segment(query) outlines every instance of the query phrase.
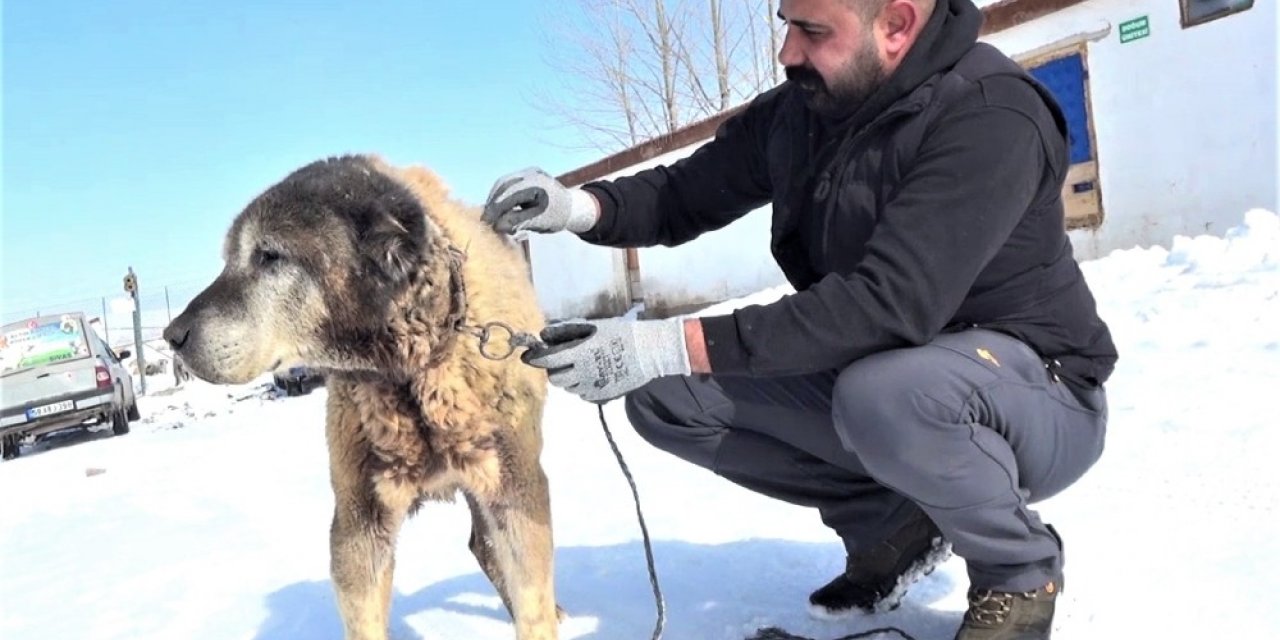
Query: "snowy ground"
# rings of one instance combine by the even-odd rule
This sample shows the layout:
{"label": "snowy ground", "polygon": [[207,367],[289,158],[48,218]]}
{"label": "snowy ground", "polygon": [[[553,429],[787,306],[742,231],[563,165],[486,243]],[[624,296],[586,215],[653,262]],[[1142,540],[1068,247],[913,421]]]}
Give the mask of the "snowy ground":
{"label": "snowy ground", "polygon": [[[1067,588],[1060,600],[1054,638],[1280,638],[1280,481],[1272,464],[1280,452],[1280,217],[1255,210],[1226,238],[1180,239],[1173,249],[1129,250],[1083,265],[1122,352],[1112,384],[1108,451],[1081,483],[1037,508],[1067,538]],[[273,398],[266,380],[240,388],[216,388],[196,382],[167,392],[159,375],[141,405],[144,417],[125,438],[92,433],[39,444],[0,468],[0,638],[11,640],[84,639],[321,639],[342,637],[327,574],[327,536],[331,506],[322,429],[324,389],[300,398]],[[888,615],[835,622],[813,621],[804,610],[806,594],[842,567],[842,548],[811,512],[760,498],[648,447],[630,431],[618,402],[605,410],[639,483],[670,616],[666,639],[736,639],[770,624],[822,640],[877,626],[898,624],[921,640],[948,640],[960,621],[966,585],[963,563],[955,558],[913,589],[901,609]],[[654,613],[630,495],[601,433],[593,406],[554,390],[547,411],[545,464],[552,483],[559,599],[569,612],[562,638],[648,639]],[[393,638],[512,638],[506,614],[466,548],[468,516],[459,504],[427,506],[401,535],[392,619]],[[776,289],[721,305],[719,309],[781,296]]]}

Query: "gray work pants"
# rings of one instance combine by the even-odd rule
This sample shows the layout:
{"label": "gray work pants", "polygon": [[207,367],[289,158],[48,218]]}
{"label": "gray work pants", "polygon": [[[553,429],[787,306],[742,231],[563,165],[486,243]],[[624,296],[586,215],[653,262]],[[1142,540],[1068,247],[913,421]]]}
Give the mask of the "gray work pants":
{"label": "gray work pants", "polygon": [[651,444],[754,491],[795,504],[817,507],[824,523],[836,531],[850,553],[879,542],[921,509],[933,520],[967,564],[972,586],[1010,591],[1029,591],[1061,577],[1063,557],[1056,539],[1028,504],[1056,495],[1081,477],[1102,454],[1107,416],[1105,393],[1101,388],[1078,391],[1055,379],[1032,349],[1014,338],[983,329],[943,334],[927,345],[883,352],[859,360],[841,371],[781,378],[698,375],[660,378],[627,396],[627,414],[638,433]]}

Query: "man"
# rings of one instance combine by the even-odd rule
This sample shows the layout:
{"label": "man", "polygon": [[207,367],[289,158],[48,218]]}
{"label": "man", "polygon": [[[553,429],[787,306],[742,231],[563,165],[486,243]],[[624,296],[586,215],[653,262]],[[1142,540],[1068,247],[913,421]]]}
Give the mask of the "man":
{"label": "man", "polygon": [[594,402],[626,395],[626,411],[637,431],[652,444],[752,490],[817,510],[847,546],[846,571],[810,595],[813,607],[829,614],[892,608],[912,581],[946,556],[944,539],[968,563],[969,606],[957,639],[1048,638],[1063,573],[1062,540],[1028,505],[1062,491],[1082,476],[1102,453],[1107,413],[1104,386],[1118,356],[1065,236],[1061,191],[1068,166],[1065,119],[1051,96],[1005,55],[976,41],[982,14],[966,0],[887,0],[782,0],[779,14],[788,27],[780,58],[789,79],[725,122],[713,140],[675,164],[569,190],[539,170],[524,170],[496,182],[483,216],[500,231],[573,232],[588,242],[610,246],[678,245],[772,202],[772,253],[797,292],[769,305],[749,306],[721,316],[632,321],[618,319],[553,324],[542,335],[548,346],[525,353],[526,363],[548,369],[551,382]]}

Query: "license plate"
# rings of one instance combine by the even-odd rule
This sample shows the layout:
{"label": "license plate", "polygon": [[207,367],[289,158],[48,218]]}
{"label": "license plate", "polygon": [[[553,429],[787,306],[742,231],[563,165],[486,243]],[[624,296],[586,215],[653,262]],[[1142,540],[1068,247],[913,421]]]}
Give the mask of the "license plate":
{"label": "license plate", "polygon": [[47,416],[67,411],[74,409],[74,402],[70,400],[59,402],[32,408],[27,410],[26,414],[28,419],[33,419]]}

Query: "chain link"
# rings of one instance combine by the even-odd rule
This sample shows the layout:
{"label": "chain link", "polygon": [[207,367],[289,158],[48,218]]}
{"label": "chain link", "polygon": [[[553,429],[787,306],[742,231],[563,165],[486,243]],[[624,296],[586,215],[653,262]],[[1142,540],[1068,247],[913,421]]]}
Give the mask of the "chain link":
{"label": "chain link", "polygon": [[[542,341],[536,336],[527,332],[517,331],[507,324],[500,321],[492,321],[479,325],[473,325],[459,324],[459,331],[478,338],[480,344],[479,351],[485,357],[492,360],[502,360],[511,356],[517,348],[535,348],[544,346]],[[495,334],[505,333],[506,350],[494,351],[493,342]]]}

